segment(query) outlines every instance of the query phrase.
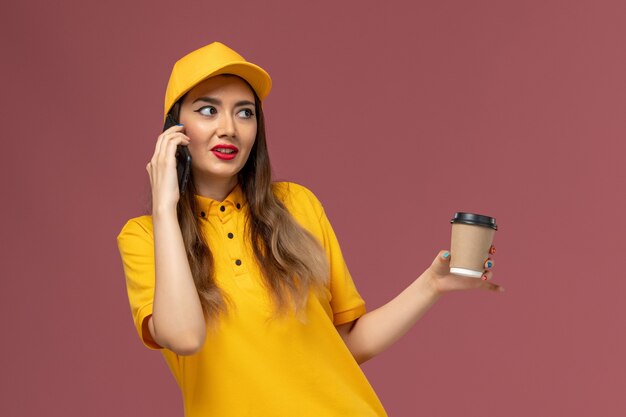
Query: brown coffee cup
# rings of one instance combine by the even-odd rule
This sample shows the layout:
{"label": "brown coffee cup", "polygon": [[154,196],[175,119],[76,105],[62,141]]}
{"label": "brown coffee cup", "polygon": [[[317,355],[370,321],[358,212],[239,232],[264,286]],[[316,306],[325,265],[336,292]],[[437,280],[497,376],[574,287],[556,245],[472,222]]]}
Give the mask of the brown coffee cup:
{"label": "brown coffee cup", "polygon": [[450,254],[450,272],[453,274],[468,277],[482,278],[485,270],[485,266],[497,227],[495,218],[477,214],[457,212],[451,221],[452,225],[451,247]]}

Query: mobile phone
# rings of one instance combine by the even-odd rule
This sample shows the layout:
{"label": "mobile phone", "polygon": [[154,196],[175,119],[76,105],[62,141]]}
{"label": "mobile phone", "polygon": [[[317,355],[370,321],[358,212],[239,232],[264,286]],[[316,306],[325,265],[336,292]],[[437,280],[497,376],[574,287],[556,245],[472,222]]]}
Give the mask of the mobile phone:
{"label": "mobile phone", "polygon": [[[191,165],[191,156],[188,150],[187,146],[178,145],[175,155],[177,164],[177,171],[179,190],[181,195],[185,192],[190,173]],[[164,131],[179,123],[172,114],[168,112],[165,122],[163,130]]]}

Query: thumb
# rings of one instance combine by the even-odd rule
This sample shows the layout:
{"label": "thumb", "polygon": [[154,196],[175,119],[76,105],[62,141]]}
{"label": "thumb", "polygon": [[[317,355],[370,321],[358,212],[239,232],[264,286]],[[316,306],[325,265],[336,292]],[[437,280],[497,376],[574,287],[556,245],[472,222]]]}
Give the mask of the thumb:
{"label": "thumb", "polygon": [[438,274],[443,275],[449,274],[449,270],[450,258],[451,256],[449,250],[441,250],[433,262],[431,266],[434,272]]}

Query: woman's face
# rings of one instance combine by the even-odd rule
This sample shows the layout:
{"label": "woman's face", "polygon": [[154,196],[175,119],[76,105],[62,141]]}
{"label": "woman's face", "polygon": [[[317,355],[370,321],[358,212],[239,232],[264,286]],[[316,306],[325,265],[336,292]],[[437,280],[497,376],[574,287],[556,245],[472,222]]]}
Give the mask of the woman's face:
{"label": "woman's face", "polygon": [[191,140],[188,146],[192,159],[192,170],[197,188],[202,188],[213,181],[235,183],[237,174],[244,166],[255,141],[257,130],[257,119],[254,94],[246,83],[238,77],[218,75],[200,83],[187,93],[181,105],[179,120],[184,126],[184,132]]}

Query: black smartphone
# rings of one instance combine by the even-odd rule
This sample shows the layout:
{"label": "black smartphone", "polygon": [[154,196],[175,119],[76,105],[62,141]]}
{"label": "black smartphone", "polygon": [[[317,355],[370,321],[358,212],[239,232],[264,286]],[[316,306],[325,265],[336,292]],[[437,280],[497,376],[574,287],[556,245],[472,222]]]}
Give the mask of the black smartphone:
{"label": "black smartphone", "polygon": [[[188,150],[187,146],[178,145],[175,155],[177,163],[177,170],[179,189],[181,196],[185,191],[190,173],[191,165],[191,156]],[[178,123],[172,114],[168,113],[164,126],[163,132],[173,126],[179,124]]]}

